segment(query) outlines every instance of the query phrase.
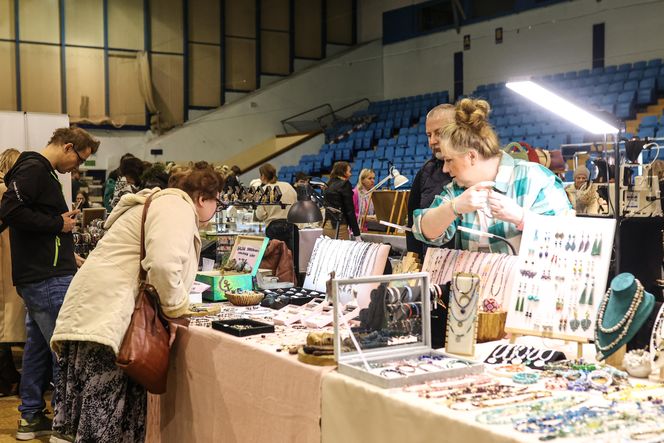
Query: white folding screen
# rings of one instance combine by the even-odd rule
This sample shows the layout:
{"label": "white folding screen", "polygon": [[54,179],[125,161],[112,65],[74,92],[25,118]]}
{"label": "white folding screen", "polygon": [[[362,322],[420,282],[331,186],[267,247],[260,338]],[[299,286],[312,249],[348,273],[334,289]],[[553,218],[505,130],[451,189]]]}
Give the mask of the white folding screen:
{"label": "white folding screen", "polygon": [[[45,147],[56,128],[69,127],[69,117],[65,114],[50,114],[15,112],[0,112],[0,152],[9,148],[15,148],[21,151],[26,150],[39,151]],[[68,203],[72,203],[71,180],[71,174],[58,174],[63,187],[63,192]]]}

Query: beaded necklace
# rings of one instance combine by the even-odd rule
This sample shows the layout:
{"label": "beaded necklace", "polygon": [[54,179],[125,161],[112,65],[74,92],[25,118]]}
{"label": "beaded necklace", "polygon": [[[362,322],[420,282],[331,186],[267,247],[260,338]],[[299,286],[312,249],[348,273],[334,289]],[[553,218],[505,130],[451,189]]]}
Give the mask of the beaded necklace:
{"label": "beaded necklace", "polygon": [[628,332],[637,310],[643,298],[644,291],[643,287],[637,279],[637,289],[629,309],[618,325],[626,324],[616,339],[606,346],[601,346],[599,342],[599,333],[600,329],[604,333],[610,330],[613,332],[617,331],[616,326],[607,329],[602,326],[604,315],[609,298],[610,290],[605,294],[599,309],[597,320],[597,327],[595,330],[595,346],[598,350],[597,357],[599,360],[603,360],[603,355],[600,351],[605,351],[611,349],[625,337]]}
{"label": "beaded necklace", "polygon": [[[505,280],[506,269],[506,265],[508,261],[508,256],[504,255],[498,260],[498,265],[496,266],[491,285],[489,287],[489,293],[492,297],[497,298],[499,292],[503,287]],[[494,287],[499,275],[501,276],[500,282],[496,290],[494,290]],[[502,264],[502,271],[499,269]]]}
{"label": "beaded necklace", "polygon": [[[601,318],[602,322],[598,321],[598,327],[601,332],[606,333],[612,333],[617,331],[636,313],[636,309],[642,300],[644,288],[637,279],[636,282],[637,288],[627,311],[621,320],[612,327],[606,328],[603,325],[603,314]],[[600,306],[602,314],[604,313],[612,292],[611,288],[609,288],[604,297]]]}
{"label": "beaded necklace", "polygon": [[658,348],[664,336],[662,333],[662,327],[664,324],[664,304],[662,304],[659,310],[651,333],[650,342],[650,346],[651,360],[654,360],[656,354],[659,350]]}
{"label": "beaded necklace", "polygon": [[559,397],[541,400],[524,404],[520,404],[482,412],[476,416],[476,421],[483,424],[492,425],[503,425],[510,424],[517,420],[521,420],[526,419],[534,413],[552,413],[566,410],[579,405],[587,400],[587,398],[570,396]]}

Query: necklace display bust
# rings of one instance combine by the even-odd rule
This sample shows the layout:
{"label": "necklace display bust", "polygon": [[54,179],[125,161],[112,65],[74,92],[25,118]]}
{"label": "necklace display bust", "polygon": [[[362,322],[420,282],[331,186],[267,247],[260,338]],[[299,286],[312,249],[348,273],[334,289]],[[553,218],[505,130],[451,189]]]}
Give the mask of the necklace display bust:
{"label": "necklace display bust", "polygon": [[654,307],[654,296],[644,290],[642,285],[631,273],[621,273],[611,281],[611,285],[604,297],[598,311],[597,328],[595,334],[595,344],[598,360],[606,359],[621,348],[621,346],[629,342],[644,324],[650,315]]}

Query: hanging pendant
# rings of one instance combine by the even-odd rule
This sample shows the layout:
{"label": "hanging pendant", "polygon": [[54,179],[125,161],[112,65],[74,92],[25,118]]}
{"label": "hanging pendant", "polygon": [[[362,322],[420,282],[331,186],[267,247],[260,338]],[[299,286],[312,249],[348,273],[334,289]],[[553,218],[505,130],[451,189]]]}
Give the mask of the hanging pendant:
{"label": "hanging pendant", "polygon": [[585,317],[580,323],[581,328],[585,331],[589,329],[590,328],[591,322],[588,311],[587,313],[586,311],[586,315]]}
{"label": "hanging pendant", "polygon": [[594,304],[594,284],[595,283],[591,284],[590,291],[588,297],[587,304],[591,306],[595,305]]}
{"label": "hanging pendant", "polygon": [[587,304],[586,303],[586,298],[587,286],[588,285],[584,286],[584,290],[583,290],[579,300],[579,305]]}

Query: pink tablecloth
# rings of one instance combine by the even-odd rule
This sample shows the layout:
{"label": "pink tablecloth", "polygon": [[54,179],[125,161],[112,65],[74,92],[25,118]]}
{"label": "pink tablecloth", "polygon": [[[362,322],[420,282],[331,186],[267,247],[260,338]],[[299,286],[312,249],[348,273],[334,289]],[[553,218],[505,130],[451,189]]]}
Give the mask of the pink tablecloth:
{"label": "pink tablecloth", "polygon": [[322,378],[331,368],[306,365],[286,353],[277,353],[274,347],[255,344],[208,328],[192,327],[180,333],[174,346],[167,394],[149,397],[147,442],[223,442],[227,443],[264,442],[321,442],[321,392]]}

